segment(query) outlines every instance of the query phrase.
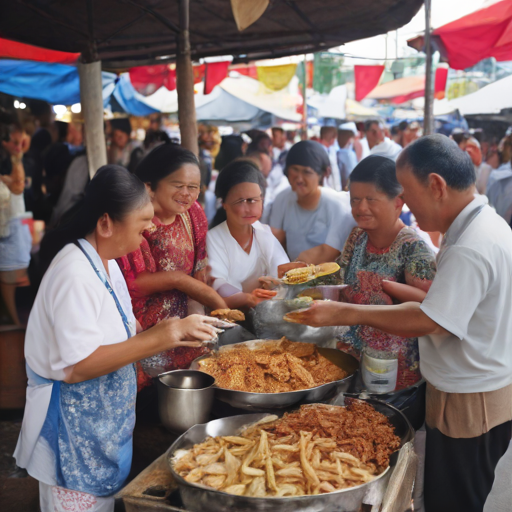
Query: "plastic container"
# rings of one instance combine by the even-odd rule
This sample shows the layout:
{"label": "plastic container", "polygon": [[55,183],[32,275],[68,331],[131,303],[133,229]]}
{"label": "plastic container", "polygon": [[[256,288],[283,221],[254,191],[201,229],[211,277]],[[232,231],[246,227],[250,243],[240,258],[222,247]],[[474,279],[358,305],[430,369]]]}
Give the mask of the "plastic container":
{"label": "plastic container", "polygon": [[398,368],[398,355],[395,353],[376,350],[366,347],[363,351],[361,362],[361,373],[364,384],[368,392],[380,394],[392,392],[396,389]]}

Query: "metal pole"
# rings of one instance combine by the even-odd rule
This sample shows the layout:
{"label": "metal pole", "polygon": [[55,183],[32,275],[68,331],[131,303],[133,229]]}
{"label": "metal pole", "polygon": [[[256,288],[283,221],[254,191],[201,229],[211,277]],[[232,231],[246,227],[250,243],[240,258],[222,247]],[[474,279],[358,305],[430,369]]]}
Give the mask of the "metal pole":
{"label": "metal pole", "polygon": [[102,88],[101,61],[97,60],[96,61],[87,63],[83,62],[79,62],[78,66],[80,87],[80,93],[81,109],[84,120],[86,146],[88,165],[90,177],[92,178],[98,169],[102,166],[107,164],[107,156],[103,122],[103,105]]}
{"label": "metal pole", "polygon": [[425,81],[424,104],[424,119],[423,130],[425,136],[433,133],[434,129],[433,104],[433,87],[432,64],[431,28],[431,0],[424,0],[425,14],[425,44],[426,62]]}
{"label": "metal pole", "polygon": [[307,57],[304,53],[304,71],[302,84],[303,94],[303,105],[301,137],[302,140],[307,140],[308,137],[307,132],[307,97],[306,93],[307,83]]}
{"label": "metal pole", "polygon": [[178,106],[178,115],[181,137],[181,145],[198,156],[199,150],[194,95],[194,78],[191,58],[191,54],[189,34],[189,0],[179,0],[180,33],[179,37],[178,52],[176,63]]}

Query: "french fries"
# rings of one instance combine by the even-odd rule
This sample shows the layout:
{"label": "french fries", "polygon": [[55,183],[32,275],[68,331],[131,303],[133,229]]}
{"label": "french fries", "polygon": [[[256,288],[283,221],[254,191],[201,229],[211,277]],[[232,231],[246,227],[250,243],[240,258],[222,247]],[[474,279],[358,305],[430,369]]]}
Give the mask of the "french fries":
{"label": "french fries", "polygon": [[188,450],[182,450],[173,458],[173,465],[176,472],[188,482],[207,486],[231,494],[256,497],[280,497],[322,494],[352,487],[371,481],[384,470],[370,463],[366,464],[356,457],[340,450],[335,440],[319,436],[311,432],[300,431],[285,436],[276,434],[272,427],[280,421],[274,415],[246,428],[239,435],[210,438]]}

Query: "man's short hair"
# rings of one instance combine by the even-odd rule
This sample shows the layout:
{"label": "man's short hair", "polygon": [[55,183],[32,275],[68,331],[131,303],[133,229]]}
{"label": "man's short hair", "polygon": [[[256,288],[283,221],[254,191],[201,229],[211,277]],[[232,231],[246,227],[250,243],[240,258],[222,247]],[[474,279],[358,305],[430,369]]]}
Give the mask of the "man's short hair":
{"label": "man's short hair", "polygon": [[429,175],[434,173],[442,176],[450,188],[461,191],[467,189],[475,184],[476,176],[473,164],[468,154],[460,149],[454,141],[441,134],[433,134],[419,139],[406,147],[399,156],[397,162],[397,168],[408,167],[420,182],[424,184],[428,182]]}
{"label": "man's short hair", "polygon": [[337,128],[333,126],[322,126],[320,130],[320,138],[323,139],[331,137],[334,138],[337,136]]}
{"label": "man's short hair", "polygon": [[276,132],[280,132],[284,134],[284,129],[281,127],[272,127],[271,129],[272,133]]}
{"label": "man's short hair", "polygon": [[364,122],[364,131],[365,133],[369,131],[374,123],[380,126],[384,127],[384,123],[382,119],[376,118],[370,118]]}

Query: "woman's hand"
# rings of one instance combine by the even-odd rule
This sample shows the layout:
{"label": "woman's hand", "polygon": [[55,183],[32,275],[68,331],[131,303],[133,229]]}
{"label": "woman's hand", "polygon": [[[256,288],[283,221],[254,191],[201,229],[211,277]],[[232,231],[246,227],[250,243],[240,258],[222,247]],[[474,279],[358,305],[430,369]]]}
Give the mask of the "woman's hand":
{"label": "woman's hand", "polygon": [[310,308],[293,311],[285,315],[284,319],[289,322],[303,324],[315,327],[352,325],[344,322],[344,313],[350,312],[350,305],[344,303],[328,301],[314,301]]}
{"label": "woman's hand", "polygon": [[268,290],[261,288],[256,288],[256,289],[252,291],[252,295],[257,298],[262,298],[260,299],[266,300],[270,299],[276,296],[277,295],[277,291],[272,290]]}
{"label": "woman's hand", "polygon": [[149,333],[155,329],[162,331],[154,334],[162,336],[167,350],[182,346],[191,347],[200,347],[202,342],[211,340],[216,337],[220,330],[215,327],[217,320],[213,318],[201,315],[194,314],[183,319],[173,318],[162,321],[150,330]]}

